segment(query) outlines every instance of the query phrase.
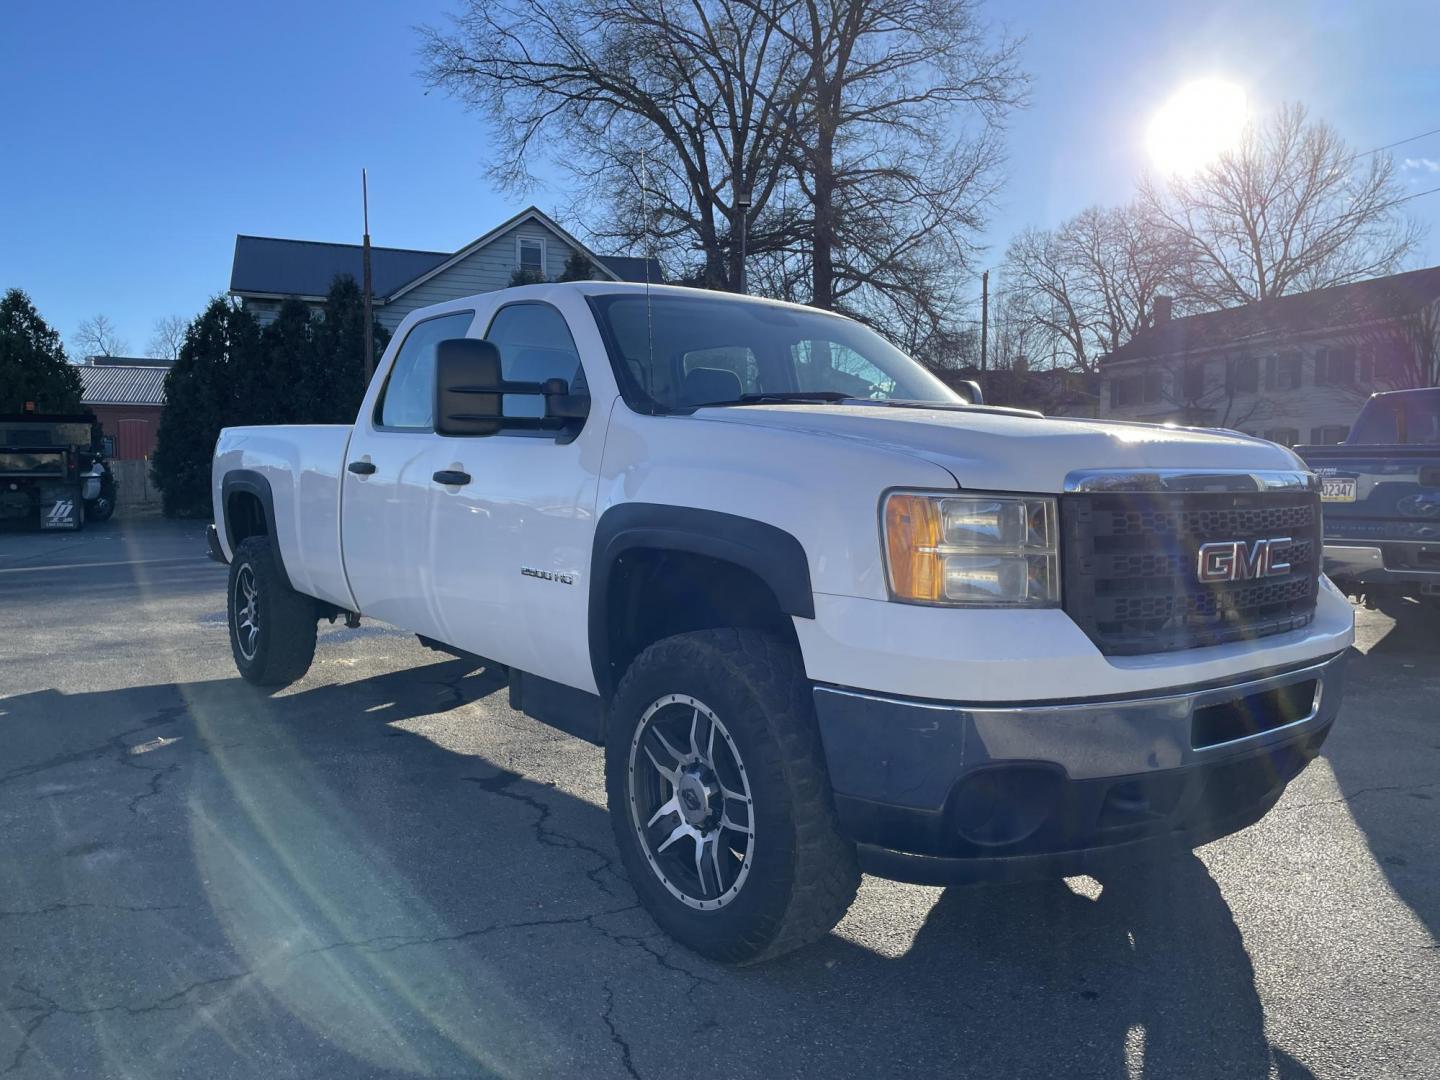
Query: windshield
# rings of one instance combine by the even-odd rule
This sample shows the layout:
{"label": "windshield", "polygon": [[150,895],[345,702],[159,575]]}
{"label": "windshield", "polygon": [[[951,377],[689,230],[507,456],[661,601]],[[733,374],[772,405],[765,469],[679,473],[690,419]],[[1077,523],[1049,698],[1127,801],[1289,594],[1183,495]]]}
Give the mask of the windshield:
{"label": "windshield", "polygon": [[1347,442],[1354,444],[1388,445],[1401,444],[1440,445],[1440,389],[1384,396],[1373,399],[1362,412]]}
{"label": "windshield", "polygon": [[918,364],[862,324],[835,315],[738,300],[728,297],[622,294],[590,298],[619,379],[631,404],[666,411],[776,396],[811,400],[844,397],[875,400],[910,400],[963,403],[963,399]]}

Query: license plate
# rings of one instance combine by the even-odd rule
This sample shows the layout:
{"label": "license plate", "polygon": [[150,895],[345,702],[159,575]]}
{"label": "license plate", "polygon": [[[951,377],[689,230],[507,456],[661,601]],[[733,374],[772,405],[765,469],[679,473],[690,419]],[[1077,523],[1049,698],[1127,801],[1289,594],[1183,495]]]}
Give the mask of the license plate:
{"label": "license plate", "polygon": [[1321,500],[1328,502],[1354,502],[1356,498],[1356,480],[1352,478],[1321,478]]}

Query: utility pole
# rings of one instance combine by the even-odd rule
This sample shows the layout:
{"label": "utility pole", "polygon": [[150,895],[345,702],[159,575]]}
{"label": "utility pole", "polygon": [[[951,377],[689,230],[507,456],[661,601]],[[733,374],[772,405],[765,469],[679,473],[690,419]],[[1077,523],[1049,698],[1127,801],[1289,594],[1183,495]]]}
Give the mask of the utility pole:
{"label": "utility pole", "polygon": [[980,369],[983,373],[987,368],[988,336],[988,270],[982,273],[982,310],[980,344]]}
{"label": "utility pole", "polygon": [[364,226],[362,252],[364,340],[364,362],[365,382],[367,387],[374,371],[372,296],[373,292],[371,264],[370,236],[368,225],[368,182],[366,170],[362,167],[362,201]]}
{"label": "utility pole", "polygon": [[748,233],[748,217],[751,204],[751,194],[748,188],[738,190],[736,194],[736,204],[740,214],[740,253],[738,279],[738,291],[742,294],[748,293],[747,272],[746,268]]}

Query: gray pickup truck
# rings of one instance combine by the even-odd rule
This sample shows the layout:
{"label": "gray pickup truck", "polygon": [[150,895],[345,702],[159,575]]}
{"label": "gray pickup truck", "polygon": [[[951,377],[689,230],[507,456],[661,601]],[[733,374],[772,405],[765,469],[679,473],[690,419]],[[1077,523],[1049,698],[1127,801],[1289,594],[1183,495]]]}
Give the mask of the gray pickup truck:
{"label": "gray pickup truck", "polygon": [[1325,571],[1341,589],[1394,616],[1440,611],[1440,387],[1374,394],[1363,407],[1344,444],[1300,447],[1296,450],[1320,478],[1323,502]]}

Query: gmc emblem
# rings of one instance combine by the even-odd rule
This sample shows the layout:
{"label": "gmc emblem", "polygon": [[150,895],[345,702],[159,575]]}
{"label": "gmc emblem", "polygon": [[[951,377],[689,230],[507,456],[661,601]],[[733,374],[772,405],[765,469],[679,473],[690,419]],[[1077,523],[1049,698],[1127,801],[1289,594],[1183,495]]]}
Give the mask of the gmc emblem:
{"label": "gmc emblem", "polygon": [[1197,579],[1205,583],[1228,582],[1283,575],[1290,571],[1290,563],[1276,560],[1275,553],[1293,543],[1290,536],[1258,540],[1249,545],[1242,541],[1229,541],[1206,543],[1198,549]]}

